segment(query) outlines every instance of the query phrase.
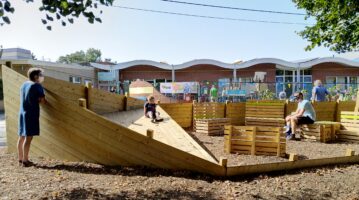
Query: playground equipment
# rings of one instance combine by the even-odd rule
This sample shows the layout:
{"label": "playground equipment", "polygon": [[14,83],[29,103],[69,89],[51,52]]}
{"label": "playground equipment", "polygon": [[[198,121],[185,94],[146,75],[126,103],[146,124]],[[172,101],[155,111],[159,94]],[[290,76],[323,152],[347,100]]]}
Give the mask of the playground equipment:
{"label": "playground equipment", "polygon": [[285,135],[282,128],[276,127],[249,126],[226,126],[225,133],[225,151],[228,153],[237,153],[255,155],[274,155],[284,157],[286,156],[286,142]]}
{"label": "playground equipment", "polygon": [[[156,124],[148,123],[147,119],[140,116],[144,102],[126,96],[116,95],[87,86],[79,85],[46,77],[44,84],[48,105],[41,105],[40,122],[41,135],[33,140],[30,153],[35,156],[39,156],[68,161],[83,161],[108,165],[135,166],[143,166],[176,170],[187,170],[219,176],[229,176],[287,170],[328,165],[359,163],[359,156],[350,150],[344,156],[329,158],[289,161],[255,165],[227,166],[227,159],[221,157],[218,162],[207,150],[197,143],[175,122],[171,116],[179,106],[188,107],[187,113],[194,112],[194,107],[199,105],[194,104],[192,109],[188,104],[178,105],[174,104],[175,110],[169,104],[158,107],[162,117],[166,119],[163,123]],[[8,151],[13,153],[17,151],[16,144],[17,140],[18,114],[20,101],[19,96],[20,87],[27,78],[6,66],[2,66],[2,72],[6,118],[6,128]],[[215,109],[213,116],[227,116],[226,104],[214,105]],[[182,115],[178,115],[176,120],[184,120],[182,125],[188,126],[188,120]],[[191,119],[200,116],[197,111],[196,115],[186,116]],[[239,119],[239,115],[232,115],[233,119]],[[172,112],[167,115],[167,110]]]}

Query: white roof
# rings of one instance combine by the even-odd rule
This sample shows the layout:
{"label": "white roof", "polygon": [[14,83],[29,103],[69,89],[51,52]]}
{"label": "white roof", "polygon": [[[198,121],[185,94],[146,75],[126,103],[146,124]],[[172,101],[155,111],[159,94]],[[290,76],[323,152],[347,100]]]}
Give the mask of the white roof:
{"label": "white roof", "polygon": [[203,65],[201,64],[209,65],[213,65],[229,69],[241,69],[250,67],[254,65],[263,64],[275,64],[279,66],[284,69],[292,69],[290,70],[299,69],[305,69],[310,68],[315,65],[323,63],[336,63],[352,67],[359,67],[359,62],[357,62],[343,58],[335,57],[326,57],[320,58],[310,59],[292,62],[283,60],[275,58],[264,58],[254,59],[239,63],[225,63],[220,61],[209,59],[198,59],[186,62],[181,64],[171,65],[166,63],[153,61],[149,60],[136,60],[127,62],[119,63],[115,65],[106,65],[95,63],[89,63],[94,67],[99,69],[108,70],[119,70],[128,68],[133,66],[144,65],[152,66],[157,67],[163,69],[170,70],[174,69],[175,70],[187,68],[196,65]]}
{"label": "white roof", "polygon": [[6,59],[1,59],[0,62],[0,64],[5,64],[5,62],[9,61],[13,64],[17,64],[22,65],[20,64],[27,65],[41,66],[44,67],[57,67],[66,68],[77,69],[88,70],[92,70],[94,69],[88,66],[84,66],[77,64],[66,64],[54,62],[43,61],[39,60],[25,59],[16,59],[12,60]]}

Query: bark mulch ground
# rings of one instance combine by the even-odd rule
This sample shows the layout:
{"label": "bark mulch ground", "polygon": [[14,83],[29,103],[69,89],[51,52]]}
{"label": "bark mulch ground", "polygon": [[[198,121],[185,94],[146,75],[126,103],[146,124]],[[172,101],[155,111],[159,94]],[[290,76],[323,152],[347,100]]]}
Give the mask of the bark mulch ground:
{"label": "bark mulch ground", "polygon": [[[317,169],[308,169],[289,172],[283,172],[252,176],[243,176],[226,179],[188,172],[141,168],[115,167],[108,167],[100,165],[80,162],[66,162],[35,157],[31,158],[37,165],[29,168],[18,167],[16,154],[7,154],[4,148],[0,148],[0,199],[207,199],[314,199],[359,199],[359,165],[336,166]],[[351,144],[324,144],[312,142],[294,142],[287,143],[287,152],[294,152],[300,154],[302,159],[335,156],[342,156],[347,148],[351,148],[359,153],[359,145]],[[240,165],[270,162],[285,161],[285,159],[269,156],[228,155],[223,152],[223,137],[211,137],[203,135],[195,135],[217,158],[224,156],[229,157],[229,165],[240,164]]]}

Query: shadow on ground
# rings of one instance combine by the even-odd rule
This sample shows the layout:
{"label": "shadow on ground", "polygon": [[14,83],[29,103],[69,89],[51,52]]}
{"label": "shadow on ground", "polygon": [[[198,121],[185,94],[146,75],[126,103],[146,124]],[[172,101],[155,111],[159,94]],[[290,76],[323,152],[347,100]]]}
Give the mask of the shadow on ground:
{"label": "shadow on ground", "polygon": [[37,164],[33,167],[48,170],[63,170],[67,171],[87,174],[110,175],[133,176],[143,176],[150,177],[165,176],[185,178],[195,180],[201,180],[209,182],[228,180],[235,181],[240,181],[244,180],[249,181],[266,177],[278,177],[286,175],[292,175],[304,173],[311,173],[316,172],[323,169],[332,170],[339,167],[341,168],[353,166],[351,165],[340,165],[328,166],[313,168],[308,168],[297,170],[281,171],[268,173],[258,174],[253,174],[237,176],[229,177],[218,177],[191,171],[162,169],[145,167],[126,167],[118,166],[114,167],[110,166],[106,166],[88,163],[63,163],[61,164],[55,164],[49,165]]}
{"label": "shadow on ground", "polygon": [[49,199],[59,199],[57,200],[64,199],[70,200],[87,199],[93,199],[97,200],[101,199],[191,199],[195,200],[200,199],[206,200],[215,199],[211,193],[199,191],[194,191],[172,190],[166,190],[160,189],[153,191],[143,191],[145,190],[129,192],[127,191],[122,191],[118,193],[107,194],[96,189],[90,188],[76,188],[69,191],[52,192],[44,197],[39,198],[44,200]]}

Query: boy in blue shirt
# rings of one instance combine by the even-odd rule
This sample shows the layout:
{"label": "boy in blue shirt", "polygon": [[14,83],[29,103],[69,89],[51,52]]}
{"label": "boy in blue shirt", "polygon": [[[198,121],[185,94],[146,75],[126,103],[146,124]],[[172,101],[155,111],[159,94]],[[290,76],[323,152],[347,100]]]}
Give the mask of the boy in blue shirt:
{"label": "boy in blue shirt", "polygon": [[159,112],[156,111],[156,106],[157,106],[155,102],[155,98],[153,96],[149,96],[147,99],[147,101],[144,106],[144,112],[145,116],[152,119],[151,121],[155,123],[155,122],[159,122],[164,120],[160,118],[159,117]]}
{"label": "boy in blue shirt", "polygon": [[45,95],[44,90],[41,84],[44,81],[43,70],[38,68],[29,68],[27,75],[29,80],[22,84],[20,91],[20,101],[19,122],[19,126],[18,133],[19,137],[17,145],[18,150],[18,154],[19,164],[25,167],[31,166],[33,163],[29,161],[28,157],[31,143],[33,136],[38,136],[40,133],[39,122],[40,112],[40,108],[39,103],[46,103]]}
{"label": "boy in blue shirt", "polygon": [[298,106],[296,111],[294,114],[287,116],[285,120],[286,120],[287,125],[286,127],[287,129],[286,133],[287,139],[294,139],[294,134],[297,126],[303,124],[312,124],[315,122],[316,118],[316,114],[314,109],[310,101],[306,100],[305,101],[303,95],[300,91],[299,93],[295,93],[294,96],[295,100],[298,102]]}

